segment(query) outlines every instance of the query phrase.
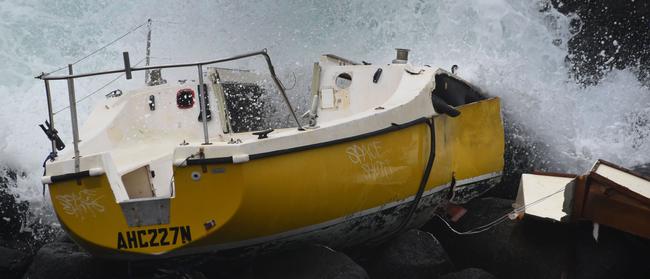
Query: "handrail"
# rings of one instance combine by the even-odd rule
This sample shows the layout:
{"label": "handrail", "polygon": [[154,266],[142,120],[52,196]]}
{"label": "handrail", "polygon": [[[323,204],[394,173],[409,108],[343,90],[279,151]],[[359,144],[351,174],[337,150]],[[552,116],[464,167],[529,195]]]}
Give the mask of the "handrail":
{"label": "handrail", "polygon": [[[74,99],[74,86],[72,82],[74,79],[102,75],[121,73],[125,73],[128,80],[131,76],[131,72],[138,71],[144,71],[156,69],[181,68],[184,67],[198,67],[199,73],[199,80],[202,80],[202,66],[206,65],[222,63],[238,60],[255,56],[263,56],[265,60],[271,76],[276,86],[279,90],[284,101],[288,107],[300,131],[304,130],[286,94],[284,87],[281,82],[277,77],[269,55],[265,49],[262,50],[220,59],[192,63],[172,64],[154,66],[136,67],[130,67],[128,52],[123,52],[125,68],[123,69],[87,73],[79,74],[73,74],[70,66],[70,74],[54,76],[50,74],[43,73],[34,78],[44,80],[46,83],[51,80],[67,80],[69,85],[68,92],[71,103]],[[78,130],[73,126],[73,134],[75,137],[75,158],[78,162],[78,153],[77,140]],[[203,125],[205,144],[209,144],[208,140],[207,121],[203,121]],[[203,98],[203,87],[200,85],[200,94],[199,98]],[[46,86],[46,93],[49,99],[50,93],[49,86]],[[52,112],[49,108],[50,119],[52,119]],[[204,114],[206,109],[202,108]],[[71,108],[75,104],[70,104]],[[76,123],[76,118],[72,120]],[[206,119],[204,115],[202,119]]]}
{"label": "handrail", "polygon": [[74,74],[63,76],[51,76],[44,73],[34,78],[45,80],[56,80],[73,79],[100,75],[120,73],[130,71],[141,71],[157,69],[176,68],[208,65],[228,62],[260,55],[264,57],[271,75],[275,84],[279,89],[285,102],[288,106],[300,130],[303,129],[290,103],[289,102],[283,87],[281,83],[277,77],[269,55],[267,53],[265,48],[264,50],[260,51],[243,54],[221,59],[192,63],[174,64],[140,67],[129,67],[129,69],[123,69],[89,73],[79,74]]}
{"label": "handrail", "polygon": [[362,64],[351,60],[337,55],[331,54],[325,54],[324,56],[344,63],[350,65],[360,65]]}
{"label": "handrail", "polygon": [[[261,51],[253,52],[230,57],[221,59],[198,62],[190,63],[159,65],[140,67],[130,67],[130,71],[138,71],[158,69],[174,68],[202,66],[211,64],[215,64],[227,62],[251,57],[260,55],[264,56],[267,61],[267,64],[270,64],[270,58],[266,52],[266,49]],[[72,78],[79,78],[93,76],[126,72],[126,69],[119,69],[113,70],[87,73],[71,75],[66,75],[52,76],[48,74],[44,73],[34,78],[44,80],[62,80]],[[274,74],[274,71],[271,73]]]}

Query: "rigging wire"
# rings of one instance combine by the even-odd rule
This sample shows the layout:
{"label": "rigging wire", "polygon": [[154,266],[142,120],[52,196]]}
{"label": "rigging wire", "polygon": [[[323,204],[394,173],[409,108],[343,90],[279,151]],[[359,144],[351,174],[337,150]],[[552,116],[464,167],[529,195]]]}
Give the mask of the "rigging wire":
{"label": "rigging wire", "polygon": [[[89,94],[81,98],[74,103],[77,104],[83,101],[99,92],[125,75],[124,72],[100,87]],[[55,115],[67,109],[71,106],[67,106],[62,108],[53,113],[53,115]],[[146,58],[146,57],[138,61],[134,66],[137,66],[143,62]]]}
{"label": "rigging wire", "polygon": [[[151,19],[148,19],[148,20],[141,24],[133,28],[110,42],[79,59],[72,63],[70,65],[74,65],[94,55],[120,40],[151,22]],[[50,75],[51,74],[62,70],[68,67],[68,65],[65,65],[53,71],[46,73],[46,75]]]}
{"label": "rigging wire", "polygon": [[177,25],[188,24],[185,22],[181,22],[167,21],[159,20],[155,20],[155,22],[159,23],[170,24],[175,25],[173,24]]}
{"label": "rigging wire", "polygon": [[564,191],[566,186],[557,191],[532,202],[516,208],[500,217],[488,223],[471,229],[463,232],[461,232],[455,229],[441,216],[437,214],[435,216],[439,218],[451,231],[459,235],[471,235],[481,233],[486,231],[490,229],[508,219],[513,215],[515,215],[521,212],[527,208],[535,205],[555,195]]}
{"label": "rigging wire", "polygon": [[285,88],[285,90],[290,90],[294,89],[297,83],[297,79],[295,73],[296,72],[292,72],[293,78],[293,85],[289,88]]}

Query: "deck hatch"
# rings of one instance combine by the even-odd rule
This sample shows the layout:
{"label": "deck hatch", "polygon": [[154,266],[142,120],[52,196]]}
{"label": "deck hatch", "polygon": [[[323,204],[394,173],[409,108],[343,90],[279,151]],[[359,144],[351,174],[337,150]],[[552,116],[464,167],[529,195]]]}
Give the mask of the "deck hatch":
{"label": "deck hatch", "polygon": [[151,181],[151,172],[148,165],[134,170],[122,176],[122,181],[130,199],[145,198],[150,198],[155,196],[155,190],[153,185]]}

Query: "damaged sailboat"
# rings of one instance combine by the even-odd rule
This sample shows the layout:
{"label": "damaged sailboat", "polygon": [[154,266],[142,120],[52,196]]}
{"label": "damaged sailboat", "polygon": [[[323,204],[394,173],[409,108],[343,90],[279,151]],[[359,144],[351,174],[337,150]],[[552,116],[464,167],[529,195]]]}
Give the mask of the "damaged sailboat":
{"label": "damaged sailboat", "polygon": [[[503,168],[504,138],[499,98],[486,96],[455,74],[444,70],[409,64],[407,50],[398,49],[398,55],[390,64],[370,65],[331,55],[324,55],[314,64],[310,95],[311,106],[301,120],[292,107],[265,50],[218,60],[195,63],[138,67],[130,66],[128,53],[124,53],[124,68],[105,72],[57,76],[42,74],[49,102],[51,81],[67,80],[72,120],[72,147],[47,161],[43,183],[48,184],[52,203],[61,225],[74,241],[96,257],[140,259],[210,253],[240,256],[297,242],[319,243],[335,247],[345,247],[385,237],[405,229],[420,226],[432,217],[436,209],[448,202],[462,203],[486,191],[498,182]],[[208,66],[224,62],[262,56],[296,127],[241,130],[233,128],[241,109],[228,103],[234,94],[267,93],[240,72]],[[115,91],[99,103],[80,129],[77,125],[74,80],[88,76],[123,73],[130,79],[134,71],[157,71],[180,67],[198,68],[198,81],[161,84],[127,92]],[[52,142],[53,155],[65,146],[57,135],[50,106],[50,124],[44,129]]]}

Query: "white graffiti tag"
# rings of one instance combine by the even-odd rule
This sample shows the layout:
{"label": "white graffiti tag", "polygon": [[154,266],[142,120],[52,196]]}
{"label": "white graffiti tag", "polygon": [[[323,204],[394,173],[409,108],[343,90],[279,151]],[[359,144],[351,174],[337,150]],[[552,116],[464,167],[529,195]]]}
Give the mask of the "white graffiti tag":
{"label": "white graffiti tag", "polygon": [[366,144],[356,144],[349,146],[346,150],[347,155],[352,164],[359,165],[369,179],[375,179],[385,177],[391,175],[393,171],[388,162],[382,158],[381,147],[381,142],[376,141]]}
{"label": "white graffiti tag", "polygon": [[67,194],[63,195],[58,195],[56,198],[59,202],[62,207],[64,212],[69,215],[72,215],[83,220],[89,215],[95,218],[97,213],[105,212],[103,211],[105,210],[104,206],[99,203],[99,200],[103,198],[103,196],[98,196],[95,190],[84,189],[76,193]]}

